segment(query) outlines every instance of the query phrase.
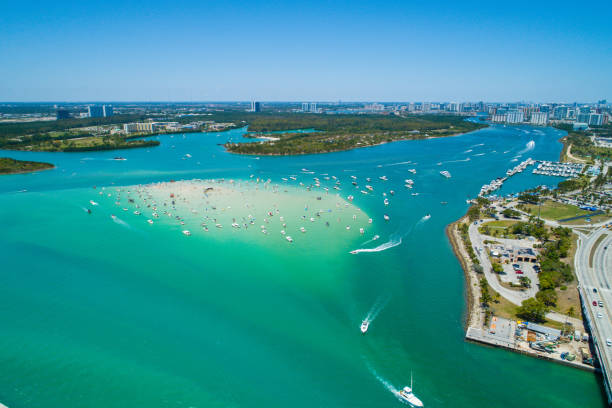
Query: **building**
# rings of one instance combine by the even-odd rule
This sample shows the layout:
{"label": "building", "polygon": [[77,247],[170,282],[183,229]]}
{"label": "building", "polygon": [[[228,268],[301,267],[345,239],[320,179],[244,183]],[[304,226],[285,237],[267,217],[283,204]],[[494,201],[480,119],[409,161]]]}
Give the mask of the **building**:
{"label": "building", "polygon": [[65,109],[58,109],[56,113],[56,120],[68,119],[71,117],[69,111]]}
{"label": "building", "polygon": [[261,112],[261,103],[256,101],[252,101],[251,103],[251,107],[250,111],[253,112]]}
{"label": "building", "polygon": [[588,124],[590,119],[590,113],[578,113],[576,117],[576,122]]}
{"label": "building", "polygon": [[318,111],[317,104],[313,102],[309,103],[305,102],[307,103],[302,103],[302,110],[303,112],[318,113]]}
{"label": "building", "polygon": [[544,126],[548,124],[549,117],[547,112],[533,112],[531,115],[530,123],[536,125],[540,126]]}
{"label": "building", "polygon": [[603,114],[599,114],[593,113],[589,115],[589,119],[588,123],[589,125],[598,126],[602,126],[604,123],[604,118]]}
{"label": "building", "polygon": [[88,106],[88,117],[106,117],[113,116],[113,110],[112,106],[108,105],[92,105]]}
{"label": "building", "polygon": [[553,119],[559,120],[563,120],[567,118],[568,118],[568,114],[569,108],[566,106],[558,106],[554,108],[553,113]]}
{"label": "building", "polygon": [[492,122],[497,123],[505,123],[507,120],[507,115],[504,113],[497,113],[493,115],[492,116]]}
{"label": "building", "polygon": [[512,110],[508,112],[507,116],[506,123],[511,124],[518,124],[523,122],[524,120],[524,112],[520,110]]}
{"label": "building", "polygon": [[140,123],[129,123],[123,125],[123,129],[125,133],[142,132],[154,132],[159,130],[163,128],[165,124],[154,122],[142,122]]}
{"label": "building", "polygon": [[109,105],[103,105],[103,115],[104,117],[108,117],[113,116],[113,107]]}

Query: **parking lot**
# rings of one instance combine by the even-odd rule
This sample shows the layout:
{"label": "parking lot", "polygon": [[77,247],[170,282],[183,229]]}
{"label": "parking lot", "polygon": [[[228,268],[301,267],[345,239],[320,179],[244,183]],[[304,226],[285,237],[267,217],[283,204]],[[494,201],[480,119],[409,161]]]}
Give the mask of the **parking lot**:
{"label": "parking lot", "polygon": [[[516,285],[520,284],[519,278],[524,276],[530,279],[532,287],[537,287],[539,282],[538,275],[534,268],[537,264],[530,263],[526,262],[517,262],[514,264],[511,263],[507,264],[502,264],[504,272],[499,275],[501,281],[507,283],[511,283]],[[513,266],[515,264],[519,266],[518,270],[523,274],[518,273]]]}

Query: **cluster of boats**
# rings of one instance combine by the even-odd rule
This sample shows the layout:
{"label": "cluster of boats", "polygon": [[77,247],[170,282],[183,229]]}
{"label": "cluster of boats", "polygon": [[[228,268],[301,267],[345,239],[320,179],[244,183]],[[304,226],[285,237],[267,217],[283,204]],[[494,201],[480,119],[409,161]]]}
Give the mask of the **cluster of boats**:
{"label": "cluster of boats", "polygon": [[478,195],[480,197],[488,195],[494,191],[498,190],[502,187],[504,182],[510,177],[525,170],[527,166],[532,165],[536,162],[530,158],[528,158],[513,168],[506,171],[507,175],[503,177],[499,177],[493,180],[489,183],[482,186],[480,191]]}
{"label": "cluster of boats", "polygon": [[538,165],[532,172],[534,174],[552,176],[565,177],[574,178],[579,176],[582,172],[584,168],[584,164],[580,163],[562,163],[558,162],[542,161]]}

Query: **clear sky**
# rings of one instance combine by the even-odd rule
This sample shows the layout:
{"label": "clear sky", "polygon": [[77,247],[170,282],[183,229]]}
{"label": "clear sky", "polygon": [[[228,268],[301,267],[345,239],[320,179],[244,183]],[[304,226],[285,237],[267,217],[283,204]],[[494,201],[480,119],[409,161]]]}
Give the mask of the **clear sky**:
{"label": "clear sky", "polygon": [[0,101],[202,101],[223,100],[302,101],[368,100],[391,101],[423,100],[430,101],[594,101],[612,96],[612,1],[461,1],[296,1],[129,1],[55,1],[0,0]]}

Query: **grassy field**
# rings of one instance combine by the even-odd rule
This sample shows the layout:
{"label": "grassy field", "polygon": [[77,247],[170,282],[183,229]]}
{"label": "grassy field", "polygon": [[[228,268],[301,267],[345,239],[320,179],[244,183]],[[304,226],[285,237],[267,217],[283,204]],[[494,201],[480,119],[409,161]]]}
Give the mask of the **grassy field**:
{"label": "grassy field", "polygon": [[478,227],[478,231],[482,234],[497,237],[495,236],[510,238],[514,238],[514,235],[509,233],[508,229],[520,221],[514,220],[497,220],[493,221],[487,222]]}
{"label": "grassy field", "polygon": [[608,215],[602,214],[603,215],[598,215],[590,217],[587,217],[591,220],[587,222],[587,218],[583,218],[561,223],[564,225],[586,225],[595,224],[606,221],[611,219],[612,218]]}
{"label": "grassy field", "polygon": [[592,212],[586,210],[582,210],[575,206],[556,202],[551,200],[547,200],[541,205],[540,209],[538,205],[530,204],[526,204],[525,207],[531,214],[537,215],[539,211],[542,218],[554,221],[589,214]]}

